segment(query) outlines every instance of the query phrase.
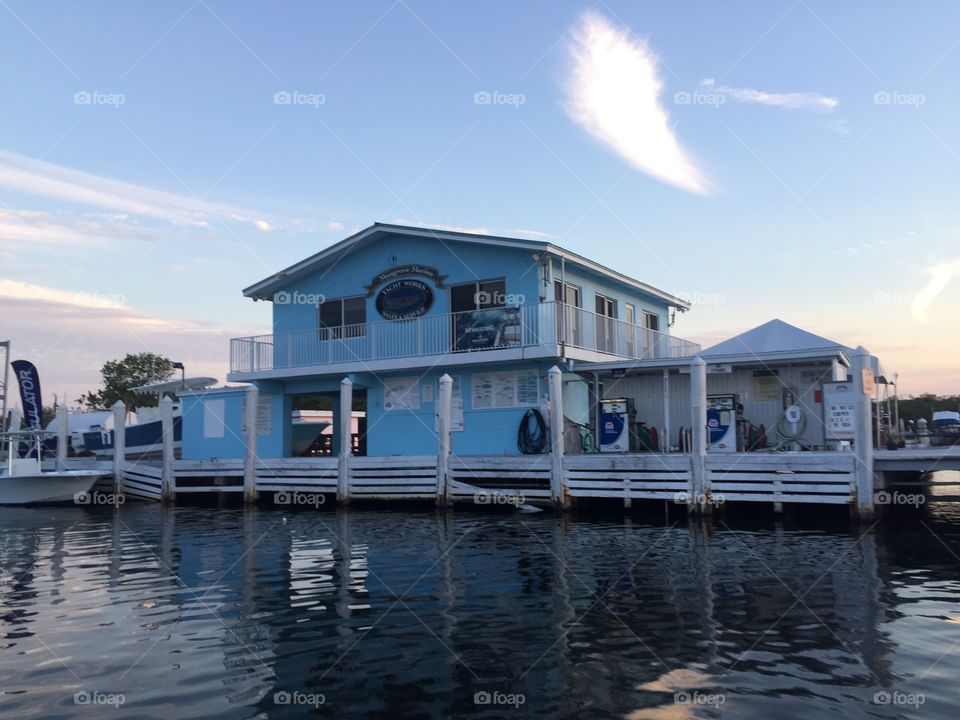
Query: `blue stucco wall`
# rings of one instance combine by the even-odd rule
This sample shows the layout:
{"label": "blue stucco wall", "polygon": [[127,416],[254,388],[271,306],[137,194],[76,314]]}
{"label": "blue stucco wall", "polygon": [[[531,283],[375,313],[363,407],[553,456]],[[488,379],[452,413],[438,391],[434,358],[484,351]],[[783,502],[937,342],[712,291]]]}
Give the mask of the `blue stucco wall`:
{"label": "blue stucco wall", "polygon": [[[655,297],[643,293],[598,274],[577,266],[567,261],[564,275],[567,283],[581,287],[582,309],[595,312],[595,295],[600,294],[616,301],[617,319],[626,320],[625,303],[633,304],[637,308],[636,324],[642,324],[642,312],[647,311],[659,316],[660,332],[668,333],[669,309],[667,303]],[[559,261],[554,261],[552,271],[554,280],[560,281],[561,270]],[[554,298],[552,289],[550,299]]]}
{"label": "blue stucco wall", "polygon": [[[182,443],[181,456],[185,459],[219,459],[240,458],[246,456],[242,430],[243,424],[242,410],[244,394],[244,388],[212,390],[195,393],[186,393],[181,396],[182,408]],[[204,405],[209,402],[216,402],[219,407],[219,401],[223,402],[223,422],[224,428],[222,437],[204,437]]]}

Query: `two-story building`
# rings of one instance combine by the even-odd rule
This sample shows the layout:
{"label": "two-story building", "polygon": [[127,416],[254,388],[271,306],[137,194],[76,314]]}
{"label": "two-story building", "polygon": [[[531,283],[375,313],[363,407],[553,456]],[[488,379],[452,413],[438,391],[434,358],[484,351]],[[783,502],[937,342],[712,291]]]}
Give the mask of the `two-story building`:
{"label": "two-story building", "polygon": [[[265,458],[337,452],[343,439],[337,437],[340,385],[345,376],[353,382],[354,453],[382,456],[435,454],[437,446],[435,414],[439,378],[446,373],[453,377],[452,450],[456,455],[518,454],[518,426],[529,409],[545,409],[547,371],[555,365],[564,370],[564,409],[572,422],[588,424],[591,410],[587,381],[571,371],[593,363],[690,357],[700,347],[668,334],[674,312],[688,310],[686,301],[546,241],[502,237],[377,223],[243,290],[247,298],[273,303],[272,334],[231,340],[229,382],[253,383],[258,387],[257,454]],[[244,388],[226,388],[185,395],[183,457],[198,459],[243,457]],[[302,442],[303,433],[326,435],[329,442]],[[317,423],[302,422],[307,414]]]}

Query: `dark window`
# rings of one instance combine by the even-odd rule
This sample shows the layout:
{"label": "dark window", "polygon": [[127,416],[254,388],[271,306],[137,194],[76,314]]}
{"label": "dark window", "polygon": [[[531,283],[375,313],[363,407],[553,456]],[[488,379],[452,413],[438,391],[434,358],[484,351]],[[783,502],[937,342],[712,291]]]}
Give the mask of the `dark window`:
{"label": "dark window", "polygon": [[647,312],[644,312],[643,315],[644,325],[647,329],[655,331],[659,331],[659,316],[655,314]]}
{"label": "dark window", "polygon": [[611,353],[616,352],[617,329],[616,318],[616,304],[613,300],[597,293],[595,302],[596,312],[596,351]]}
{"label": "dark window", "polygon": [[490,308],[504,307],[506,298],[505,289],[505,279],[477,281],[450,286],[450,311],[453,313]]}
{"label": "dark window", "polygon": [[357,337],[365,335],[366,305],[365,298],[361,296],[328,300],[319,305],[319,321],[321,332],[321,339],[328,339],[350,337]]}

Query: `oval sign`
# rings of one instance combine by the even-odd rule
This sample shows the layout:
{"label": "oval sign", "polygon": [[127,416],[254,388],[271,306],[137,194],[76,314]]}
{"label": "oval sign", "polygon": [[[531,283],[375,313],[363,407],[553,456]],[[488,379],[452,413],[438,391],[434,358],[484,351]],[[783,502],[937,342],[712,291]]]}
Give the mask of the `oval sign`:
{"label": "oval sign", "polygon": [[425,314],[431,306],[433,301],[433,293],[431,288],[426,284],[418,280],[406,279],[393,282],[383,287],[378,294],[375,302],[376,308],[380,315],[389,320],[401,320],[419,317]]}

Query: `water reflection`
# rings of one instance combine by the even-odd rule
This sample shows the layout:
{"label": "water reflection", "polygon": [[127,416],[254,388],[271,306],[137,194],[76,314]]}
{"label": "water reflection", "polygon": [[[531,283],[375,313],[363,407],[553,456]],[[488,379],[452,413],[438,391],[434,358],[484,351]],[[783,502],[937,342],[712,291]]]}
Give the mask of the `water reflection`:
{"label": "water reflection", "polygon": [[[298,717],[307,710],[336,717],[501,717],[510,712],[557,717],[803,717],[822,715],[954,717],[952,691],[959,664],[951,647],[960,641],[960,538],[956,512],[933,503],[894,523],[851,530],[842,516],[824,527],[822,514],[801,523],[718,515],[703,523],[635,517],[558,519],[548,515],[319,510],[166,507],[130,504],[116,511],[94,508],[0,509],[0,680],[2,717],[81,717],[102,697],[115,699],[103,712],[118,717]],[[915,706],[883,704],[898,693]]]}

